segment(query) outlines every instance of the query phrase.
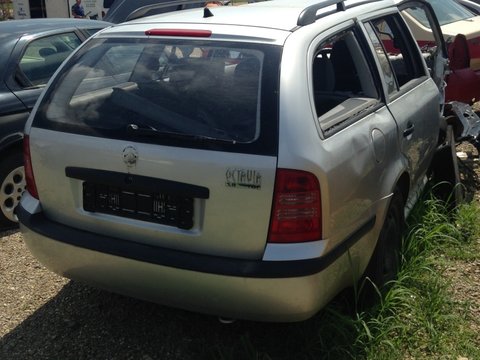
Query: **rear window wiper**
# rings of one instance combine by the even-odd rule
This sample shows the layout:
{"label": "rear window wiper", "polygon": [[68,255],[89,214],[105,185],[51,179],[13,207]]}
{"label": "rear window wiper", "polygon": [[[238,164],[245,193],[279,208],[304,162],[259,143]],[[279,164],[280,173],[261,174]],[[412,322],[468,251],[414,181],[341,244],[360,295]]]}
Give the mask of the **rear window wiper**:
{"label": "rear window wiper", "polygon": [[132,123],[127,125],[126,129],[128,133],[133,135],[140,136],[146,136],[164,138],[184,139],[185,140],[204,142],[235,144],[238,142],[233,139],[229,139],[213,137],[204,135],[193,134],[189,134],[173,132],[157,130],[156,128],[150,126],[148,127],[142,127],[136,124]]}

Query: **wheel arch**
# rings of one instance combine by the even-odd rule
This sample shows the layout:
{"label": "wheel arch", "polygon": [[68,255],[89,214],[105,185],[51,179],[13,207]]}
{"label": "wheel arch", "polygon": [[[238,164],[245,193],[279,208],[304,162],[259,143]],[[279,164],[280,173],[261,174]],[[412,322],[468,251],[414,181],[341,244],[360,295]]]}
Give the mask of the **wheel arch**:
{"label": "wheel arch", "polygon": [[404,206],[407,201],[409,192],[410,190],[410,178],[408,174],[409,173],[403,172],[400,176],[396,184],[392,190],[392,193],[396,192],[394,191],[399,191],[401,195],[403,202]]}
{"label": "wheel arch", "polygon": [[20,132],[10,134],[4,138],[0,140],[0,153],[4,153],[12,151],[12,149],[18,150],[19,148],[21,151],[24,135],[24,134]]}

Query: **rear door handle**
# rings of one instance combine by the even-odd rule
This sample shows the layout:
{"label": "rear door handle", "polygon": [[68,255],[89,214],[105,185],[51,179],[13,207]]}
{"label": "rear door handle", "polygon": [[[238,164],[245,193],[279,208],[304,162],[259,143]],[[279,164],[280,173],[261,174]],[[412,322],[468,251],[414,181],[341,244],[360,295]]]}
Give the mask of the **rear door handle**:
{"label": "rear door handle", "polygon": [[403,136],[406,137],[410,136],[414,131],[415,128],[413,123],[409,122],[407,123],[407,127],[403,132]]}

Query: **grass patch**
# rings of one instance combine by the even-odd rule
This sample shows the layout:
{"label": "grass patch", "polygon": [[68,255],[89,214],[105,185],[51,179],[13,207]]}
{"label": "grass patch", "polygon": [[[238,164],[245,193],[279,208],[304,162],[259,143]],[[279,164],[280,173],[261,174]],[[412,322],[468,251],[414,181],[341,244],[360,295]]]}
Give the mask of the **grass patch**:
{"label": "grass patch", "polygon": [[379,298],[378,304],[367,310],[350,313],[351,305],[346,297],[339,297],[312,319],[298,324],[259,324],[257,328],[251,323],[247,326],[239,325],[233,332],[240,336],[227,344],[220,342],[218,346],[210,351],[211,358],[220,359],[420,359],[480,359],[478,336],[469,325],[468,302],[460,302],[452,298],[450,281],[445,270],[460,261],[479,259],[477,238],[480,234],[480,209],[478,204],[464,204],[451,211],[439,201],[429,197],[420,202],[409,218],[409,226],[404,244],[402,267],[397,280],[393,282],[389,291]]}

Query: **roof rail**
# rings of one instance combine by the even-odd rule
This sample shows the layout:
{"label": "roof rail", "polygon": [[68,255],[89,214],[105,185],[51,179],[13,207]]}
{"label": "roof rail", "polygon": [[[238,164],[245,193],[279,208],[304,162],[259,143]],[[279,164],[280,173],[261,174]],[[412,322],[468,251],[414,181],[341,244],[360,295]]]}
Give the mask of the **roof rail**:
{"label": "roof rail", "polygon": [[174,1],[169,1],[161,3],[143,6],[135,10],[128,15],[125,21],[127,21],[135,19],[140,18],[146,15],[149,11],[157,9],[165,8],[177,5],[177,10],[183,10],[185,5],[197,4],[206,2],[206,0],[172,0]]}
{"label": "roof rail", "polygon": [[[301,13],[298,18],[297,22],[297,26],[305,26],[314,23],[318,19],[334,12],[345,11],[346,9],[367,3],[379,1],[382,0],[368,0],[357,2],[353,4],[346,6],[345,4],[345,0],[325,0],[313,5],[306,7]],[[317,17],[317,11],[332,5],[336,5],[336,11],[329,12],[325,14],[319,15]]]}

